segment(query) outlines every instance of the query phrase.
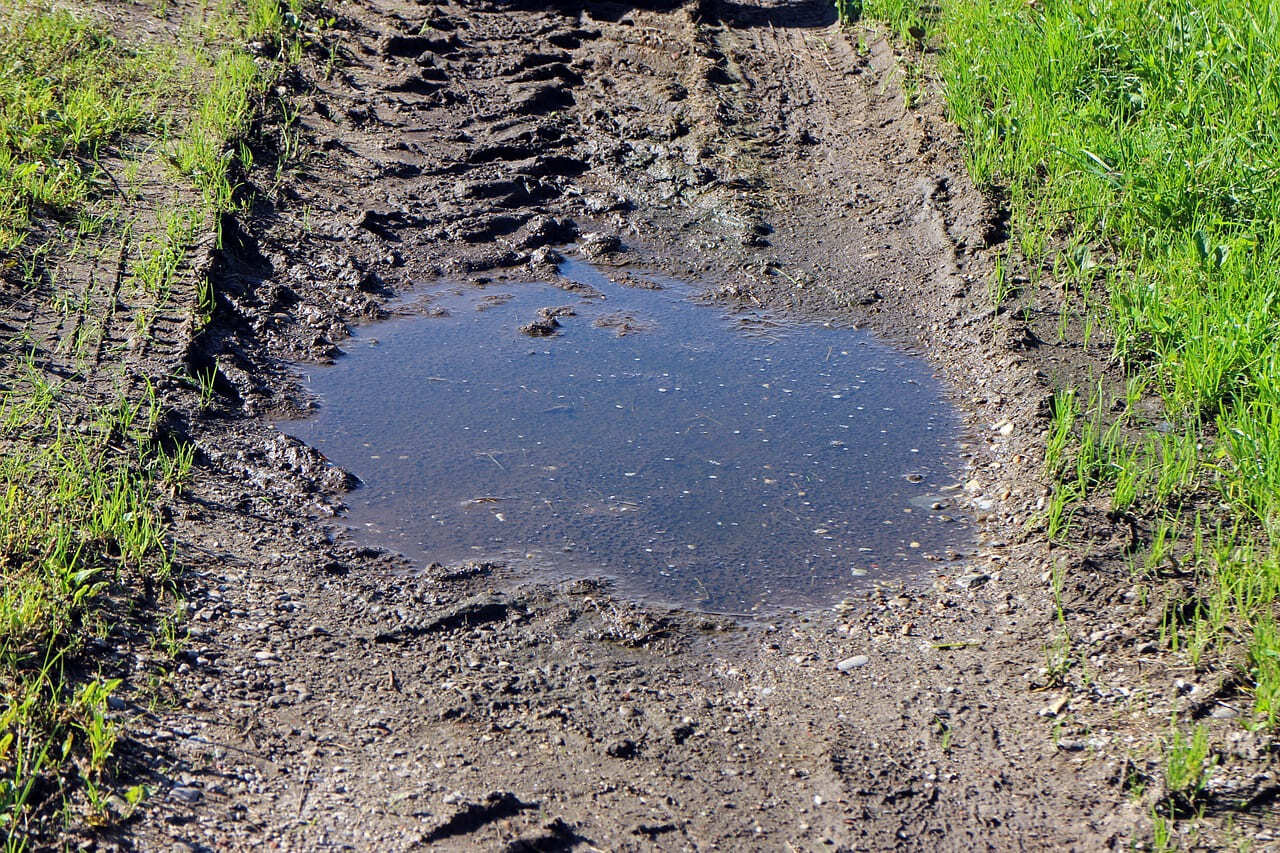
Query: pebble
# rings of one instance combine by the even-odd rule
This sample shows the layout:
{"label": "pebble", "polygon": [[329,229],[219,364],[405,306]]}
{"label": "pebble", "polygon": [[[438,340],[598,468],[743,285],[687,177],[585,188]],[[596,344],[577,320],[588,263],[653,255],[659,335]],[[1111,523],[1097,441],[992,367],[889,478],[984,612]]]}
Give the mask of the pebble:
{"label": "pebble", "polygon": [[169,800],[191,804],[199,802],[203,795],[201,791],[195,788],[186,786],[181,786],[173,788],[169,791],[168,796]]}
{"label": "pebble", "polygon": [[558,252],[548,247],[540,247],[533,252],[531,256],[531,262],[540,265],[548,265],[553,266],[557,265],[563,260],[563,256]]}
{"label": "pebble", "polygon": [[956,579],[956,586],[962,589],[973,589],[983,585],[990,580],[990,576],[984,573],[969,573],[961,576]]}
{"label": "pebble", "polygon": [[1231,719],[1239,716],[1239,712],[1235,709],[1225,705],[1218,705],[1210,712],[1210,716],[1219,719]]}
{"label": "pebble", "polygon": [[867,655],[856,655],[840,661],[835,667],[842,672],[847,672],[864,666],[870,661]]}

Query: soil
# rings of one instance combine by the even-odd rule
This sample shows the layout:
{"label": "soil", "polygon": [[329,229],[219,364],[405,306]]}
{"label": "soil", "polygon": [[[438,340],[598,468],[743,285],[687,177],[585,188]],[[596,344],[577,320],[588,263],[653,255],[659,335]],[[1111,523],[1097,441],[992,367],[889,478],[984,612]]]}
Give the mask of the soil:
{"label": "soil", "polygon": [[[1001,211],[966,178],[961,144],[931,90],[913,107],[904,102],[900,60],[875,33],[837,28],[829,0],[676,3],[361,0],[330,5],[341,49],[334,63],[312,55],[287,83],[310,154],[275,186],[262,174],[253,210],[224,224],[225,248],[210,255],[218,312],[210,328],[165,327],[148,357],[172,411],[165,427],[198,447],[198,478],[174,501],[172,526],[186,585],[189,636],[157,703],[128,705],[127,772],[150,784],[154,793],[118,833],[95,843],[147,849],[760,849],[1120,849],[1144,838],[1159,786],[1152,741],[1174,707],[1225,727],[1215,709],[1248,710],[1229,685],[1158,656],[1160,602],[1135,591],[1123,560],[1136,532],[1092,514],[1080,526],[1098,547],[1050,549],[1032,521],[1046,493],[1040,462],[1048,399],[1058,382],[1103,368],[1104,349],[1059,337],[1050,295],[1016,318],[992,310],[986,276],[1004,238]],[[655,270],[707,283],[716,298],[856,322],[935,363],[969,424],[967,481],[956,490],[977,531],[964,572],[906,579],[833,609],[763,623],[640,607],[614,597],[603,581],[534,585],[500,564],[415,567],[352,540],[338,517],[352,477],[268,423],[309,408],[289,363],[333,359],[352,324],[383,315],[389,300],[426,280],[548,277],[564,245],[598,263]],[[1264,742],[1237,731],[1214,779],[1218,795],[1263,793],[1273,762]],[[166,376],[176,360],[219,371],[212,406]],[[1053,578],[1064,578],[1062,621],[1052,595]],[[1268,830],[1243,818],[1244,838]]]}

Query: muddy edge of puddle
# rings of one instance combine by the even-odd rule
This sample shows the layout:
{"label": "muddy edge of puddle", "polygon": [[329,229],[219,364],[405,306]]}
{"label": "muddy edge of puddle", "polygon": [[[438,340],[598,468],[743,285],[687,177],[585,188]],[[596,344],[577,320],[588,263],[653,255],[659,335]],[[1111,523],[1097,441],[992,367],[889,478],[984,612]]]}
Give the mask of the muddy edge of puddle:
{"label": "muddy edge of puddle", "polygon": [[[307,64],[290,83],[313,154],[279,192],[227,227],[211,273],[219,306],[212,324],[184,347],[190,367],[218,367],[218,395],[210,411],[174,386],[168,430],[195,443],[201,474],[175,503],[172,528],[187,587],[190,639],[170,682],[173,700],[140,712],[128,750],[155,789],[121,839],[144,849],[303,847],[507,849],[884,848],[1098,849],[1140,837],[1147,805],[1124,792],[1128,738],[1143,739],[1178,699],[1172,673],[1134,660],[1156,630],[1148,603],[1122,595],[1120,547],[1082,561],[1074,549],[1051,550],[1025,525],[1044,493],[1039,466],[1044,401],[1059,380],[1100,368],[1096,354],[1056,335],[1056,309],[1017,320],[988,311],[985,275],[1003,237],[999,212],[968,183],[958,141],[932,92],[908,110],[889,47],[834,29],[829,2],[557,3],[388,1],[333,4],[344,51],[333,71]],[[354,544],[335,519],[352,480],[313,451],[269,428],[266,419],[306,410],[289,362],[334,358],[351,324],[378,317],[394,294],[436,277],[502,281],[554,274],[551,246],[576,241],[596,264],[637,266],[714,284],[717,300],[852,320],[931,359],[969,425],[967,496],[980,548],[964,572],[872,592],[857,604],[763,624],[637,607],[590,581],[530,587],[500,565],[438,565],[411,577],[394,557]],[[1061,560],[1072,636],[1093,637],[1108,677],[1048,684],[1040,670],[1056,635],[1046,577]],[[1140,687],[1146,716],[1127,713]]]}

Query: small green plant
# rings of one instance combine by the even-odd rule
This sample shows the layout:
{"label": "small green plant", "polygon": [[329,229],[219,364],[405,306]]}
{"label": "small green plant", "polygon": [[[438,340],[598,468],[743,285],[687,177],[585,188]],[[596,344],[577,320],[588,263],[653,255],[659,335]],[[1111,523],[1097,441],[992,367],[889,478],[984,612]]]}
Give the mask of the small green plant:
{"label": "small green plant", "polygon": [[77,727],[87,742],[88,747],[86,760],[81,772],[96,780],[102,774],[111,755],[119,733],[119,725],[107,719],[107,699],[122,684],[119,679],[90,681],[79,688],[73,701],[79,720]]}
{"label": "small green plant", "polygon": [[835,0],[835,7],[838,19],[841,24],[847,26],[854,24],[861,19],[863,12],[863,5],[862,0]]}
{"label": "small green plant", "polygon": [[194,445],[189,443],[181,443],[169,453],[159,448],[154,455],[154,464],[158,480],[167,492],[177,495],[191,480],[195,449]]}
{"label": "small green plant", "polygon": [[1145,573],[1150,576],[1157,576],[1170,565],[1179,539],[1179,528],[1177,520],[1168,516],[1163,515],[1156,520],[1147,548],[1144,566]]}
{"label": "small green plant", "polygon": [[218,371],[216,364],[195,372],[195,376],[200,397],[199,405],[202,410],[207,410],[211,405],[215,394]]}
{"label": "small green plant", "polygon": [[988,276],[988,295],[992,309],[998,313],[1004,304],[1016,290],[1010,275],[1007,256],[1001,254],[996,256],[992,263],[992,268]]}
{"label": "small green plant", "polygon": [[186,618],[186,602],[180,599],[175,599],[170,611],[161,617],[159,629],[153,643],[153,647],[163,652],[170,658],[176,658],[183,648],[186,641],[186,636],[181,626]]}
{"label": "small green plant", "polygon": [[1170,853],[1178,848],[1174,840],[1175,829],[1172,820],[1153,809],[1150,816],[1152,824],[1151,850],[1155,853]]}
{"label": "small green plant", "polygon": [[1061,685],[1066,675],[1071,669],[1075,662],[1070,635],[1063,621],[1061,608],[1059,605],[1059,630],[1054,636],[1051,643],[1047,644],[1044,649],[1046,662],[1045,666],[1047,682],[1051,686]]}
{"label": "small green plant", "polygon": [[1216,758],[1211,756],[1207,733],[1203,726],[1198,724],[1188,738],[1179,727],[1175,716],[1170,725],[1170,732],[1164,741],[1164,779],[1167,798],[1166,803],[1170,816],[1184,816],[1193,812],[1199,803],[1209,778],[1216,764]]}
{"label": "small green plant", "polygon": [[1071,530],[1075,509],[1084,496],[1074,483],[1059,483],[1053,488],[1043,517],[1047,539],[1053,542],[1065,542]]}
{"label": "small green plant", "polygon": [[924,68],[919,62],[909,61],[904,64],[901,85],[904,105],[908,109],[914,109],[920,102],[924,92]]}
{"label": "small green plant", "polygon": [[1066,452],[1079,411],[1079,407],[1074,389],[1064,389],[1055,393],[1050,408],[1051,422],[1045,453],[1045,468],[1050,477],[1056,477],[1061,472]]}
{"label": "small green plant", "polygon": [[1280,630],[1273,619],[1264,618],[1255,627],[1249,650],[1249,656],[1255,688],[1255,709],[1268,726],[1275,727],[1280,720]]}

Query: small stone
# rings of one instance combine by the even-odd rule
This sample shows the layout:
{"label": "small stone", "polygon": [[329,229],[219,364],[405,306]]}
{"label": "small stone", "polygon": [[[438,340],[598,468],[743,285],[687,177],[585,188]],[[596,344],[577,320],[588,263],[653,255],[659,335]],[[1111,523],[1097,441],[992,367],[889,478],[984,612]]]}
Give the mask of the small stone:
{"label": "small stone", "polygon": [[531,263],[540,266],[558,266],[563,259],[563,256],[555,250],[545,246],[535,250],[531,255]]}
{"label": "small stone", "polygon": [[842,672],[848,672],[854,669],[862,667],[868,664],[869,660],[868,656],[864,655],[856,655],[840,661],[835,667]]}
{"label": "small stone", "polygon": [[201,791],[193,787],[185,786],[180,786],[174,788],[169,791],[168,796],[169,800],[183,803],[192,804],[199,802],[203,795]]}
{"label": "small stone", "polygon": [[1239,716],[1239,712],[1235,709],[1225,705],[1217,705],[1210,713],[1211,717],[1219,719],[1232,719]]}
{"label": "small stone", "polygon": [[607,754],[612,757],[626,759],[632,758],[637,754],[638,750],[637,744],[632,740],[624,738],[617,741],[609,745],[606,749]]}

